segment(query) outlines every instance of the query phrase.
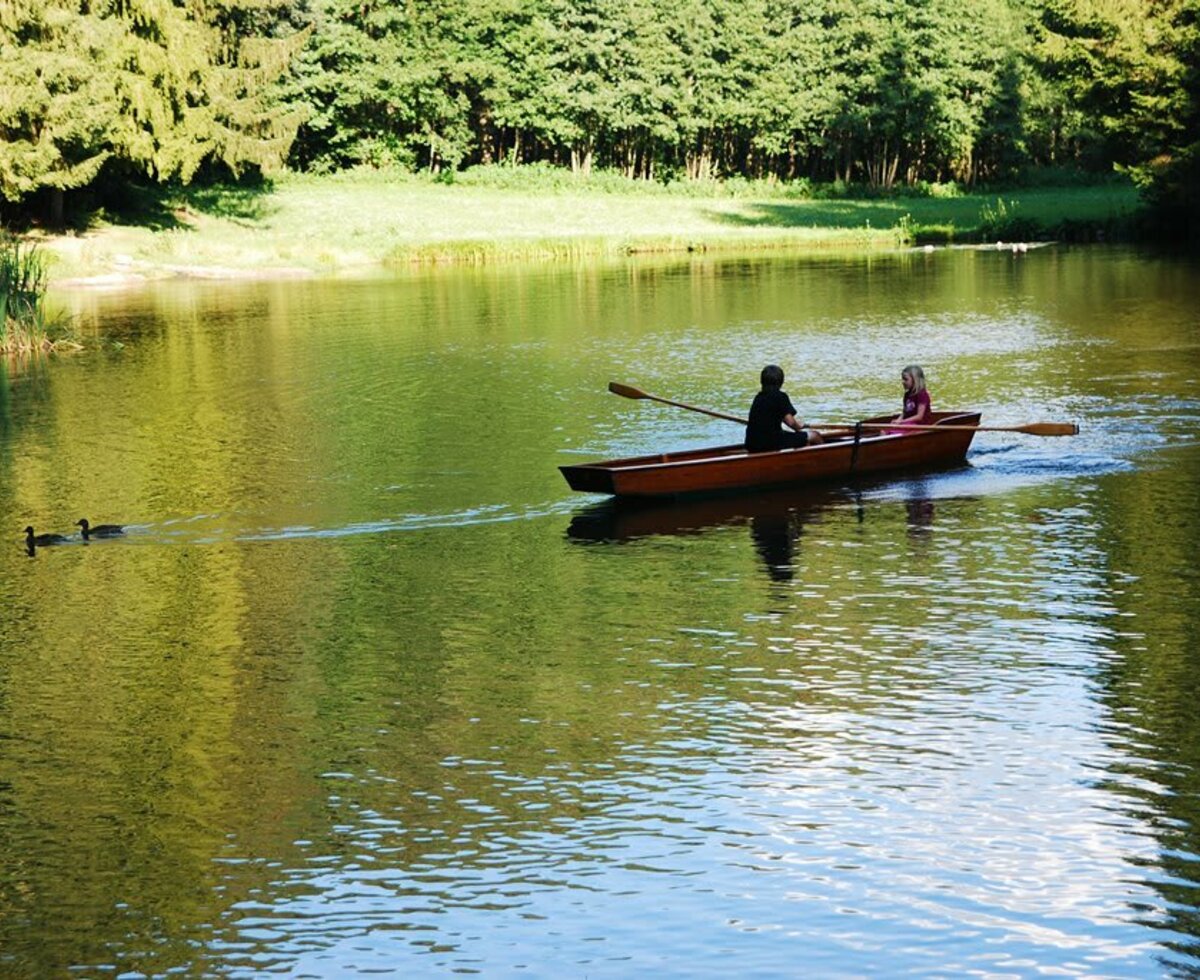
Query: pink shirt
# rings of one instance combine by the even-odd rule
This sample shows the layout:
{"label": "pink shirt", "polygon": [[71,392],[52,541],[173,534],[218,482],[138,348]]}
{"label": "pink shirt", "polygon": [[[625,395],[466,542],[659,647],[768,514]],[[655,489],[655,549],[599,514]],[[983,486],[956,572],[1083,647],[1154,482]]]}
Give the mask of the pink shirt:
{"label": "pink shirt", "polygon": [[931,422],[930,416],[931,410],[931,399],[927,389],[914,393],[906,392],[904,397],[902,419],[911,419],[919,413],[921,406],[925,407],[925,424]]}

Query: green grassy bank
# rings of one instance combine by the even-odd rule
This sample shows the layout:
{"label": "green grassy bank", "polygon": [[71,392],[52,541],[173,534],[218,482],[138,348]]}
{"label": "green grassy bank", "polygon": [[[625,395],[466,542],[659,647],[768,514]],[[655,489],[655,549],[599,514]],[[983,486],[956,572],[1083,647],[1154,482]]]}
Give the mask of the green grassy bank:
{"label": "green grassy bank", "polygon": [[163,198],[135,218],[98,218],[87,231],[44,238],[54,283],[84,278],[117,281],[178,275],[223,277],[313,275],[415,263],[614,256],[639,252],[701,250],[875,248],[917,244],[1060,238],[1095,240],[1132,225],[1138,209],[1137,192],[1129,185],[1075,186],[967,194],[932,187],[922,196],[855,198],[803,187],[746,183],[660,186],[605,176],[585,182],[544,173],[510,179],[460,177],[454,185],[379,173],[284,177],[267,189],[221,188],[193,189]]}

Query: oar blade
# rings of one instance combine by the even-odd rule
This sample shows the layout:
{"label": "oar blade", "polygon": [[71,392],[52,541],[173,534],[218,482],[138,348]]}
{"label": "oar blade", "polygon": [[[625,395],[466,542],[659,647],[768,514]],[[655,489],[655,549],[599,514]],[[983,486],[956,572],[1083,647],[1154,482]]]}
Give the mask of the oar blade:
{"label": "oar blade", "polygon": [[646,393],[635,387],[610,380],[608,386],[608,390],[613,393],[631,399],[643,399],[648,397]]}
{"label": "oar blade", "polygon": [[1077,435],[1079,431],[1078,424],[1072,423],[1038,422],[1018,427],[1019,431],[1038,436],[1070,436]]}

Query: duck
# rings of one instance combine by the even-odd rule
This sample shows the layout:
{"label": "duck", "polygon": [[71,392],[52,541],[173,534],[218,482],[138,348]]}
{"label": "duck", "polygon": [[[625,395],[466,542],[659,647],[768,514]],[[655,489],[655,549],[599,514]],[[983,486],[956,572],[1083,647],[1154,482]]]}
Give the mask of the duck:
{"label": "duck", "polygon": [[62,535],[51,533],[36,535],[32,526],[27,526],[24,530],[27,546],[31,548],[37,546],[47,546],[67,543],[69,538]]}
{"label": "duck", "polygon": [[92,537],[110,537],[124,535],[124,525],[106,524],[91,526],[86,518],[82,518],[75,524],[81,528],[82,537],[85,541]]}

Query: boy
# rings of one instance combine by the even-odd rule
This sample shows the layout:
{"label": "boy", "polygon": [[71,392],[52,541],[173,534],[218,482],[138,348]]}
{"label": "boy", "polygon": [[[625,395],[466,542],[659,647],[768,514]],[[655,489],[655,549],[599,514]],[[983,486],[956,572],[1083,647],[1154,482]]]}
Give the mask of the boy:
{"label": "boy", "polygon": [[[801,421],[796,418],[796,411],[787,394],[781,390],[785,373],[776,365],[769,365],[763,368],[760,377],[762,387],[752,403],[745,438],[746,449],[751,452],[772,451],[820,444],[822,440],[817,432],[805,430]],[[784,432],[780,427],[781,422],[794,432]]]}

